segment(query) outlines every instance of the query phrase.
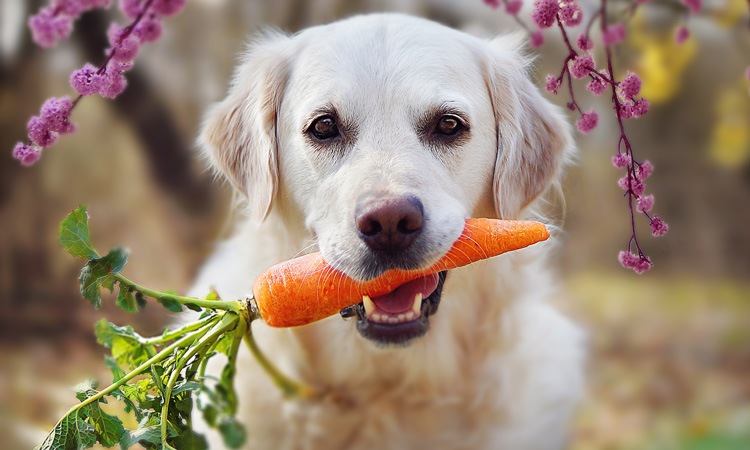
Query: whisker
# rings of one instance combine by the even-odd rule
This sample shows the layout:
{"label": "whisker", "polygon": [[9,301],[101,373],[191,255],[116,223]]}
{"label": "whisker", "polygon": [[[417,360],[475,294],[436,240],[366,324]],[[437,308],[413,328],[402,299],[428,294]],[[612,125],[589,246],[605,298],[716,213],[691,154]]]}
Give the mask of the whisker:
{"label": "whisker", "polygon": [[311,250],[318,245],[318,244],[316,240],[315,240],[301,249],[292,257],[292,259],[297,257],[306,255],[313,252],[309,251]]}
{"label": "whisker", "polygon": [[488,258],[489,257],[487,253],[485,251],[482,245],[477,241],[466,234],[462,232],[461,237],[462,237],[476,244],[478,248],[482,251],[484,258]]}
{"label": "whisker", "polygon": [[[310,266],[306,271],[306,272],[302,277],[302,283],[300,283],[297,293],[298,298],[300,295],[300,291],[304,285],[304,281],[309,277],[313,276],[315,273],[314,267]],[[325,269],[321,272],[321,273],[325,271]],[[317,289],[317,284],[316,287]]]}
{"label": "whisker", "polygon": [[[470,260],[472,259],[469,255],[469,254],[458,248],[453,249],[454,252],[459,252],[468,259]],[[446,254],[444,257],[448,259],[451,263],[456,264],[455,260]]]}

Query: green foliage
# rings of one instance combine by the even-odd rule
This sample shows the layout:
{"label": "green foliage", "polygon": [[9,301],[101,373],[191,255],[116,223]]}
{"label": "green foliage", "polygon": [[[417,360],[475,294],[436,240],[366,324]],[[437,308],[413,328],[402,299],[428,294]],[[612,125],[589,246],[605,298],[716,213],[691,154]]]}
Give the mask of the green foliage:
{"label": "green foliage", "polygon": [[99,258],[99,254],[94,249],[90,241],[89,233],[87,207],[80,206],[74,210],[61,222],[59,232],[59,242],[65,251],[74,256],[86,259],[92,259]]}
{"label": "green foliage", "polygon": [[153,345],[149,345],[147,340],[134,331],[131,326],[121,327],[115,325],[109,322],[105,319],[101,319],[95,326],[95,332],[98,343],[111,350],[111,356],[118,365],[129,367],[136,367],[144,363],[151,357],[156,354],[156,347]]}
{"label": "green foliage", "polygon": [[127,312],[134,313],[138,312],[139,307],[139,303],[136,298],[132,291],[126,287],[120,286],[116,300],[116,305],[122,309]]}
{"label": "green foliage", "polygon": [[80,417],[81,413],[77,410],[68,414],[61,420],[56,425],[43,442],[36,450],[77,450],[83,448],[90,448],[95,444],[97,439],[94,427]]}
{"label": "green foliage", "polygon": [[112,292],[117,279],[113,276],[122,270],[127,262],[130,253],[125,249],[118,248],[111,251],[105,256],[101,258],[91,259],[82,269],[79,276],[79,284],[81,293],[83,297],[91,302],[97,310],[101,307],[101,294],[100,289],[104,288]]}
{"label": "green foliage", "polygon": [[[112,384],[101,391],[96,380],[87,380],[74,388],[79,402],[55,426],[38,449],[43,450],[76,450],[89,448],[97,444],[109,448],[117,445],[124,450],[138,444],[147,449],[202,450],[208,448],[205,439],[192,430],[193,399],[197,394],[208,399],[197,404],[204,414],[218,419],[211,422],[222,434],[227,444],[234,448],[241,446],[245,439],[245,428],[234,418],[236,403],[233,383],[234,365],[239,345],[245,334],[249,319],[240,302],[222,302],[213,294],[206,300],[179,296],[173,292],[154,291],[135,284],[120,274],[128,261],[129,252],[121,248],[114,249],[101,258],[89,240],[88,216],[85,207],[78,207],[60,224],[59,241],[67,253],[87,260],[79,276],[80,292],[96,309],[102,305],[101,289],[119,289],[115,303],[125,311],[133,313],[144,308],[148,298],[153,298],[170,311],[181,312],[184,306],[203,313],[199,319],[176,330],[164,332],[161,336],[149,338],[141,336],[130,326],[119,326],[102,319],[95,326],[97,341],[111,351],[104,361],[114,377]],[[124,413],[134,416],[139,425],[133,430],[125,428],[122,419],[103,410],[100,406],[109,400],[124,404]],[[220,353],[227,355],[227,366],[217,382],[205,376],[206,360]]]}
{"label": "green foliage", "polygon": [[155,299],[163,306],[168,310],[172,312],[179,313],[183,311],[183,305],[172,297],[171,295],[165,295]]}

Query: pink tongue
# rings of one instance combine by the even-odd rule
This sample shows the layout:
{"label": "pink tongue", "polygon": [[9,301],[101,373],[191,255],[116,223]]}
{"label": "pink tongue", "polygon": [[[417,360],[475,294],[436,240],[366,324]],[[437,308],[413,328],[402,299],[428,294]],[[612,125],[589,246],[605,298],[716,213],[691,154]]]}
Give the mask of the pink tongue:
{"label": "pink tongue", "polygon": [[400,286],[390,293],[380,296],[371,299],[378,309],[390,314],[396,314],[406,312],[411,310],[414,298],[417,293],[422,293],[423,298],[428,297],[436,288],[438,283],[439,275],[436,273],[419,278],[406,283]]}

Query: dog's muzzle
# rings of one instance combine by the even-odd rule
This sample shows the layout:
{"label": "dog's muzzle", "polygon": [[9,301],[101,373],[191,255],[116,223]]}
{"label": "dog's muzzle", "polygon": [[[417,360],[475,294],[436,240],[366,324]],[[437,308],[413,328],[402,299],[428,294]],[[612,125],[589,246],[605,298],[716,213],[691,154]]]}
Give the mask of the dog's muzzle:
{"label": "dog's muzzle", "polygon": [[356,328],[362,336],[383,345],[407,345],[414,339],[422,336],[429,330],[429,317],[436,313],[441,297],[442,290],[448,271],[437,273],[416,279],[398,287],[390,293],[377,297],[370,298],[364,295],[362,302],[343,309],[339,312],[344,318],[353,317],[357,318]]}

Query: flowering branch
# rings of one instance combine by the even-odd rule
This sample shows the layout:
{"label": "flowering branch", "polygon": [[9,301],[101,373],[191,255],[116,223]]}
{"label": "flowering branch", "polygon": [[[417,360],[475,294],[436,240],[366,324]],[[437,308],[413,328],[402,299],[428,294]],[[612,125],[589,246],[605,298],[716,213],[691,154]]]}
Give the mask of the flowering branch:
{"label": "flowering branch", "polygon": [[[157,41],[162,33],[161,19],[178,13],[184,6],[186,0],[119,0],[119,9],[131,21],[125,28],[113,23],[107,32],[110,45],[103,63],[98,67],[88,63],[71,74],[70,84],[78,96],[73,100],[68,96],[48,99],[43,105],[39,116],[33,116],[27,124],[28,142],[17,142],[12,155],[26,166],[33,164],[40,158],[42,150],[54,144],[60,135],[72,133],[76,130],[70,119],[73,110],[84,96],[97,95],[113,99],[126,88],[127,82],[124,73],[131,69],[140,48],[144,43]],[[51,0],[51,4],[29,19],[33,40],[41,47],[52,47],[60,40],[67,39],[72,31],[74,21],[86,11],[99,8],[105,9],[111,6],[112,0]]]}
{"label": "flowering branch", "polygon": [[[542,44],[541,30],[557,26],[568,52],[565,57],[559,75],[546,75],[546,91],[557,94],[563,82],[566,82],[569,99],[567,106],[569,110],[578,112],[577,129],[586,135],[598,125],[600,116],[592,109],[585,113],[580,107],[573,89],[573,79],[588,79],[587,90],[595,95],[602,95],[609,87],[614,112],[620,131],[617,147],[617,155],[611,159],[616,168],[626,169],[626,175],[617,182],[625,191],[630,216],[631,232],[625,251],[621,251],[618,259],[623,266],[632,269],[639,274],[651,268],[652,263],[641,247],[636,231],[636,212],[642,213],[649,222],[654,236],[663,236],[669,228],[657,214],[650,214],[654,204],[654,195],[645,195],[645,180],[654,168],[648,160],[637,160],[630,141],[627,136],[623,120],[641,117],[648,112],[650,104],[645,98],[637,98],[641,88],[641,80],[636,73],[628,72],[619,82],[615,76],[613,66],[612,47],[626,39],[626,29],[624,23],[609,24],[606,0],[600,0],[600,6],[590,17],[584,31],[576,39],[576,48],[572,45],[568,30],[583,23],[583,11],[575,0],[535,0],[530,18],[537,28],[534,32],[525,23],[523,27],[530,35],[530,44],[536,47]],[[600,20],[601,39],[606,57],[606,69],[598,71],[592,51],[595,45],[591,33],[595,20]],[[701,10],[701,0],[682,0],[685,6],[693,15]],[[625,12],[631,17],[639,6],[649,0],[633,0]],[[514,5],[510,13],[506,0],[502,0],[509,12],[517,22],[521,22],[517,15],[521,5]],[[688,38],[687,27],[675,37],[679,42]],[[483,0],[492,7],[497,9],[500,0]]]}

